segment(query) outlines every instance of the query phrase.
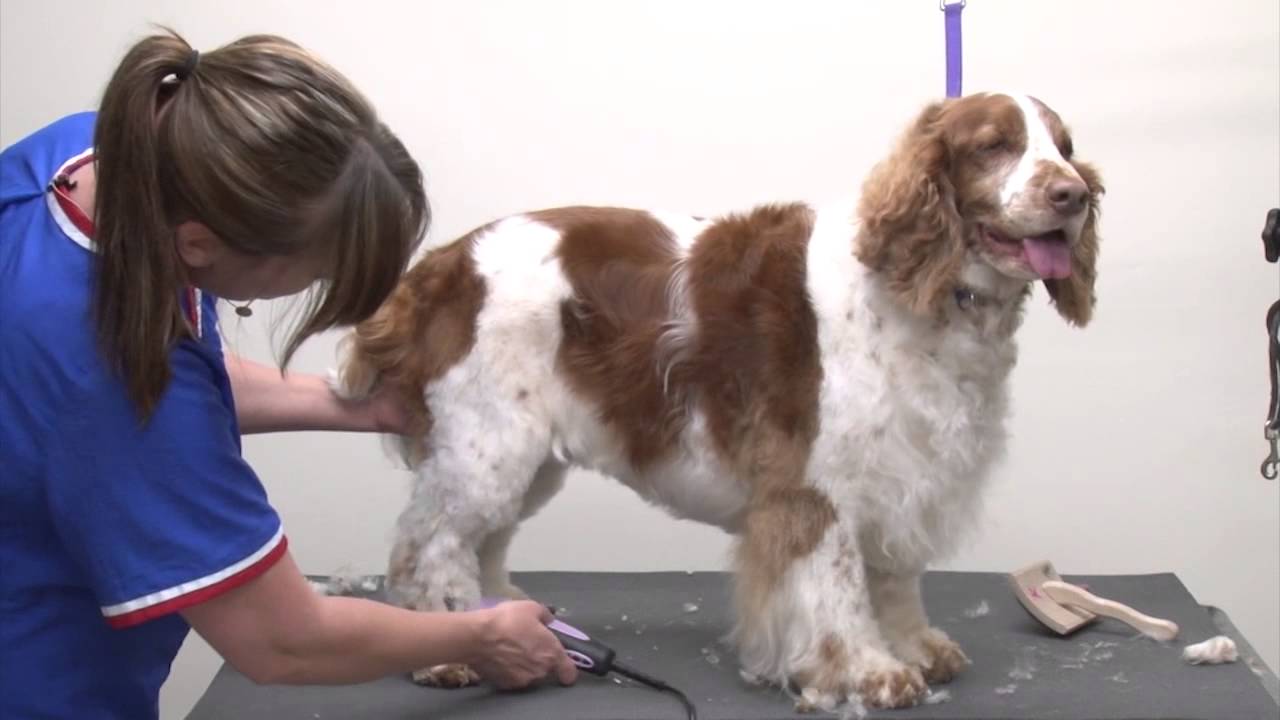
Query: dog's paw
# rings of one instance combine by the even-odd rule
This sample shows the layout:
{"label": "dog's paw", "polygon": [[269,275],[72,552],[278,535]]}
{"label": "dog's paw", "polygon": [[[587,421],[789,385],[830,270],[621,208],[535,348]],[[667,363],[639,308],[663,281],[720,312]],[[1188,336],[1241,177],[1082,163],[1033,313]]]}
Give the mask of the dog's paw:
{"label": "dog's paw", "polygon": [[922,635],[922,640],[928,660],[927,664],[920,667],[927,683],[948,683],[972,663],[958,644],[951,639],[945,632],[935,628],[929,628]]}
{"label": "dog's paw", "polygon": [[843,703],[859,703],[867,709],[895,709],[915,706],[922,701],[928,689],[920,669],[902,662],[882,649],[863,648],[853,653],[823,653],[823,662],[818,666],[797,674],[793,680],[801,694],[796,708],[801,711],[824,710],[829,711]]}
{"label": "dog's paw", "polygon": [[480,680],[479,675],[469,666],[461,664],[443,664],[417,670],[412,673],[413,682],[420,685],[443,688],[460,688],[478,684]]}
{"label": "dog's paw", "polygon": [[813,687],[802,688],[800,695],[795,704],[795,711],[799,713],[811,713],[820,711],[832,714],[843,700],[833,693],[825,692]]}
{"label": "dog's paw", "polygon": [[870,709],[898,709],[916,706],[922,701],[928,690],[924,677],[918,668],[894,661],[889,667],[871,669],[855,674],[855,689],[864,706]]}
{"label": "dog's paw", "polygon": [[894,653],[903,661],[918,668],[928,684],[940,684],[949,682],[972,663],[959,646],[944,631],[930,627],[903,640],[893,643]]}

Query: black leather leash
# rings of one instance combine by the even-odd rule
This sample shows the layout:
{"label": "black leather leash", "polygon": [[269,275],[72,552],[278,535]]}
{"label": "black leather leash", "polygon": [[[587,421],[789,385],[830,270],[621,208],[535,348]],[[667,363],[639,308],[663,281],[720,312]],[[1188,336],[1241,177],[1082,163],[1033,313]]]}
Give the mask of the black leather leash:
{"label": "black leather leash", "polygon": [[[1275,480],[1280,468],[1280,299],[1271,305],[1266,317],[1266,324],[1268,335],[1269,359],[1270,400],[1266,422],[1264,428],[1264,435],[1270,445],[1270,453],[1261,465],[1261,473],[1267,480]],[[1266,260],[1270,263],[1276,263],[1280,258],[1280,209],[1274,208],[1268,212],[1262,235]]]}

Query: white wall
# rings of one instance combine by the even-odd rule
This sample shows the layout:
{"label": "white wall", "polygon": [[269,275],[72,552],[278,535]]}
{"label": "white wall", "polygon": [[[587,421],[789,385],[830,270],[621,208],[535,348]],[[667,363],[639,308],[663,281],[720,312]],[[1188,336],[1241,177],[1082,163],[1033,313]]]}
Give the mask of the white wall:
{"label": "white wall", "polygon": [[[1107,184],[1097,322],[1085,332],[1064,328],[1038,293],[1022,333],[1023,355],[1015,374],[1012,449],[992,491],[984,535],[951,566],[1004,572],[1044,557],[1068,573],[1176,572],[1201,602],[1223,606],[1274,667],[1280,666],[1280,507],[1277,486],[1258,477],[1267,391],[1263,315],[1277,293],[1277,268],[1264,263],[1258,235],[1266,209],[1280,204],[1280,17],[1275,0],[1237,0],[1219,3],[972,0],[965,12],[966,89],[1027,89],[1052,103],[1074,128],[1078,154],[1099,164]],[[889,3],[603,2],[372,2],[229,0],[218,2],[0,0],[0,139],[5,145],[63,113],[92,106],[121,52],[152,22],[170,23],[206,50],[246,32],[271,31],[290,36],[327,57],[366,90],[425,167],[437,219],[433,240],[442,240],[503,213],[560,203],[617,203],[711,213],[770,199],[823,198],[853,190],[914,110],[943,90],[942,19],[934,0]],[[245,446],[286,520],[294,550],[306,572],[381,571],[405,484],[372,437],[301,435],[251,438]],[[720,568],[728,543],[715,531],[671,521],[595,475],[581,477],[518,537],[512,558],[516,569],[623,569]],[[207,683],[217,662],[198,640],[185,647],[162,700],[165,717],[181,717]],[[268,358],[260,314],[249,323],[223,316],[230,343],[248,356]],[[307,345],[297,367],[322,370],[332,359],[332,336]]]}

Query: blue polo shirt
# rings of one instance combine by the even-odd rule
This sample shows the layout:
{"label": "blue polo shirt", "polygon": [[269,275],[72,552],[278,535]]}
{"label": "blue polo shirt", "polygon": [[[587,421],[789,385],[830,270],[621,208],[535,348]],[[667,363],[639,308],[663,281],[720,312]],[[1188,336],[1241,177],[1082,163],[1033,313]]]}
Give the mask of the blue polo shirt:
{"label": "blue polo shirt", "polygon": [[156,718],[159,690],[189,629],[178,611],[256,578],[285,553],[282,525],[257,477],[242,458],[233,400],[221,349],[214,298],[192,290],[183,291],[183,307],[199,338],[182,340],[170,352],[172,378],[150,422],[142,425],[120,379],[108,370],[97,347],[91,313],[94,250],[91,224],[51,181],[74,163],[90,160],[94,113],[66,116],[5,149],[0,156],[0,718]]}

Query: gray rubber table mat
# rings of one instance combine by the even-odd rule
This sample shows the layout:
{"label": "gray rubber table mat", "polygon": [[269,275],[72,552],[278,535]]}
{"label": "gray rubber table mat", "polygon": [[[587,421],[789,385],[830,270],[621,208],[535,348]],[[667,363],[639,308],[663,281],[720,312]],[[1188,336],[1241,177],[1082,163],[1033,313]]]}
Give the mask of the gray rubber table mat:
{"label": "gray rubber table mat", "polygon": [[[906,710],[868,712],[870,718],[943,718],[965,720],[1076,718],[1092,720],[1240,720],[1278,718],[1280,711],[1265,684],[1275,679],[1228,622],[1214,622],[1215,611],[1200,605],[1174,575],[1114,576],[1067,576],[1098,594],[1179,623],[1181,635],[1168,645],[1153,641],[1112,620],[1099,620],[1063,639],[1039,625],[1016,603],[1002,574],[934,572],[925,577],[925,597],[931,620],[960,643],[974,664],[945,688],[947,700]],[[514,581],[538,600],[562,608],[561,617],[616,649],[621,659],[682,689],[698,707],[699,719],[765,720],[832,717],[824,713],[796,714],[792,700],[776,688],[755,688],[741,681],[735,657],[720,641],[728,629],[729,585],[724,573],[514,573]],[[552,682],[527,691],[499,692],[485,686],[458,690],[420,688],[402,676],[346,687],[262,687],[224,665],[189,717],[193,720],[233,718],[240,720],[419,720],[517,718],[531,720],[679,720],[686,716],[675,697],[639,685],[583,674],[576,685],[565,689]],[[1216,666],[1190,666],[1180,659],[1182,646],[1220,634],[1234,635],[1242,654],[1240,662]],[[381,598],[378,590],[352,593]],[[376,587],[381,579],[371,577],[365,585]]]}

